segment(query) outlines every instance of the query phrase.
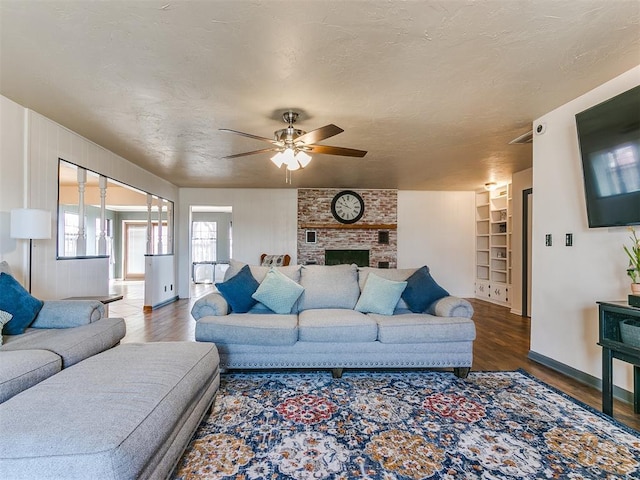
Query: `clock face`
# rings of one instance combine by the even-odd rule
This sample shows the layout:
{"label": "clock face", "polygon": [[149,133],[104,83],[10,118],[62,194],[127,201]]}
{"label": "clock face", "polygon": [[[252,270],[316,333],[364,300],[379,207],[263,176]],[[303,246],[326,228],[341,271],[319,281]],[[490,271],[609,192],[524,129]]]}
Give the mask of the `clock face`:
{"label": "clock face", "polygon": [[336,220],[342,223],[348,224],[357,222],[364,215],[364,201],[356,192],[350,191],[342,191],[336,195],[332,201],[331,208],[331,212]]}

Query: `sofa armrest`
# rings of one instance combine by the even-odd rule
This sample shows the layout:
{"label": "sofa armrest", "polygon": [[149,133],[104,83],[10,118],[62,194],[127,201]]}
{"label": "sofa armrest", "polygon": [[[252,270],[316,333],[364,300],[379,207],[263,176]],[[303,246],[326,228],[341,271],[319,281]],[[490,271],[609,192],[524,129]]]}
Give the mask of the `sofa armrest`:
{"label": "sofa armrest", "polygon": [[208,316],[223,316],[228,314],[229,310],[229,305],[222,295],[218,292],[213,292],[202,297],[195,302],[192,308],[191,313],[192,317],[197,321],[201,318]]}
{"label": "sofa armrest", "polygon": [[33,328],[70,328],[88,324],[96,321],[100,319],[104,316],[104,306],[101,302],[94,300],[57,300],[55,301],[45,301],[35,320],[30,326]]}
{"label": "sofa armrest", "polygon": [[446,296],[435,302],[430,306],[427,313],[438,316],[445,317],[458,317],[471,318],[474,312],[472,304],[464,299],[453,296]]}

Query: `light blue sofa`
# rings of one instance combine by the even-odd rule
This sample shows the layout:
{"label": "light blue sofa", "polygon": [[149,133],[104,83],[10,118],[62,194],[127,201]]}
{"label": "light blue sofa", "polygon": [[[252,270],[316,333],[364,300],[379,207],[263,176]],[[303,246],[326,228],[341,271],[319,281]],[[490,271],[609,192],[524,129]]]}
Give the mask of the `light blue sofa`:
{"label": "light blue sofa", "polygon": [[[400,298],[391,316],[372,313],[362,313],[355,308],[370,272],[386,280],[405,281],[418,269],[393,269],[359,268],[354,265],[320,266],[319,265],[281,267],[277,270],[301,285],[305,289],[289,314],[277,314],[259,303],[247,313],[229,313],[229,304],[219,292],[211,293],[195,301],[191,314],[196,321],[195,336],[197,341],[216,343],[220,357],[220,367],[224,369],[331,368],[336,376],[340,376],[343,368],[453,368],[456,375],[465,378],[472,366],[475,326],[472,319],[473,309],[469,301],[448,295],[431,305],[423,313],[414,313],[407,309],[407,304]],[[253,276],[260,284],[270,270],[266,267],[249,266]],[[237,274],[244,264],[233,261],[225,276],[225,281]]]}

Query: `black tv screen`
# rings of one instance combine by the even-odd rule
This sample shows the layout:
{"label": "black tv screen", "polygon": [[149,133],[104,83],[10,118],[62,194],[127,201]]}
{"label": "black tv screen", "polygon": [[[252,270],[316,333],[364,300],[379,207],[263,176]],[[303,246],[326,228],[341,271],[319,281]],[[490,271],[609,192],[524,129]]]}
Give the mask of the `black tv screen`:
{"label": "black tv screen", "polygon": [[578,138],[583,168],[588,223],[591,228],[600,227],[634,225],[640,224],[640,85],[576,115]]}

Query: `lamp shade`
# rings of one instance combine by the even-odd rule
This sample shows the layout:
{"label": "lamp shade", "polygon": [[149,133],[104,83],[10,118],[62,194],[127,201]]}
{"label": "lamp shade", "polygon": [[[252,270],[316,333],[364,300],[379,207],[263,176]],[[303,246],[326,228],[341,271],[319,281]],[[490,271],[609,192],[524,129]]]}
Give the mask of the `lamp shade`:
{"label": "lamp shade", "polygon": [[20,239],[47,239],[51,238],[51,214],[48,210],[32,209],[13,209],[10,213],[10,234],[11,238]]}

